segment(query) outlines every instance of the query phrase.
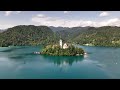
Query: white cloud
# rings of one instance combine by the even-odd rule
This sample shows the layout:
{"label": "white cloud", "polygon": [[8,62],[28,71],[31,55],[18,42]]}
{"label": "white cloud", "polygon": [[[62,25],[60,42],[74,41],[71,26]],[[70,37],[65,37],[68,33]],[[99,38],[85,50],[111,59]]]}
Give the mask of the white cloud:
{"label": "white cloud", "polygon": [[[107,20],[99,21],[94,21],[90,20],[92,21],[88,20],[73,20],[65,19],[57,17],[49,17],[42,14],[39,14],[37,15],[32,18],[32,22],[31,25],[42,25],[51,26],[60,27],[58,26],[67,27],[75,27],[79,26],[83,27],[88,26],[98,27],[105,26],[120,26],[120,18],[112,18]],[[9,24],[2,24],[1,22],[0,27],[0,29],[5,29],[18,25],[22,25],[20,24],[13,24],[15,23],[11,24],[7,23]],[[29,25],[29,23],[25,24],[26,23],[21,23],[24,25]]]}
{"label": "white cloud", "polygon": [[40,18],[44,18],[46,16],[42,14],[40,14],[36,15]]}
{"label": "white cloud", "polygon": [[114,18],[106,20],[100,21],[95,21],[81,20],[72,20],[64,19],[56,17],[49,17],[42,14],[38,14],[40,15],[37,15],[32,18],[32,22],[35,24],[40,25],[52,26],[59,27],[57,26],[68,27],[75,27],[79,26],[83,27],[88,26],[98,27],[105,26],[120,26],[120,19],[118,18]]}
{"label": "white cloud", "polygon": [[5,16],[9,16],[12,12],[13,11],[5,11]]}
{"label": "white cloud", "polygon": [[16,11],[17,14],[22,12],[20,11]]}
{"label": "white cloud", "polygon": [[48,17],[42,14],[38,14],[38,15],[32,18],[32,21],[37,23],[41,25],[45,25],[49,26],[53,25],[56,26],[60,26],[64,24],[64,20],[56,17],[52,18],[54,17]]}
{"label": "white cloud", "polygon": [[99,16],[101,17],[108,16],[110,14],[107,12],[102,12],[102,14],[101,12]]}
{"label": "white cloud", "polygon": [[99,23],[101,27],[102,26],[120,26],[120,19],[118,18],[112,18],[114,19],[110,19],[106,21],[104,21]]}
{"label": "white cloud", "polygon": [[5,11],[5,16],[8,16],[13,13],[16,14],[21,13],[21,11]]}
{"label": "white cloud", "polygon": [[8,24],[0,24],[0,29],[6,29],[14,26],[16,25]]}
{"label": "white cloud", "polygon": [[64,14],[67,14],[71,12],[72,11],[64,11]]}

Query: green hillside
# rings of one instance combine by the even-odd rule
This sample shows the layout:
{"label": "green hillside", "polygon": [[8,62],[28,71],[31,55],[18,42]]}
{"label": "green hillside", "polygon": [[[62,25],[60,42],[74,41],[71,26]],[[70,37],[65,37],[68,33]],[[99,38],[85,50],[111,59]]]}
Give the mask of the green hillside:
{"label": "green hillside", "polygon": [[69,42],[78,44],[83,45],[98,46],[113,46],[117,47],[120,46],[120,27],[113,26],[115,27],[109,26],[105,26],[103,27],[96,28],[94,27],[80,27],[66,28],[66,30],[61,30],[56,32],[56,35],[57,33],[59,37],[60,35],[64,40]]}
{"label": "green hillside", "polygon": [[0,46],[10,46],[12,45],[17,46],[34,45],[41,45],[41,44],[45,45],[58,43],[59,39],[62,38],[65,42],[74,43],[82,45],[100,46],[113,46],[117,47],[120,46],[120,27],[116,27],[106,26],[97,28],[93,27],[75,27],[71,28],[53,27],[42,26],[26,25],[21,25],[17,26],[14,27],[10,28],[9,28],[3,32],[0,33]]}
{"label": "green hillside", "polygon": [[0,46],[8,46],[12,45],[16,46],[16,45],[20,46],[27,45],[37,45],[44,44],[48,44],[52,42],[53,44],[55,41],[55,36],[53,32],[49,27],[45,26],[37,26],[29,25],[27,26],[23,25],[19,25],[21,26],[16,26],[12,28],[9,28],[8,30],[1,33],[0,34]]}
{"label": "green hillside", "polygon": [[86,31],[79,34],[79,35],[72,39],[74,40],[71,40],[78,44],[85,45],[86,44],[96,46],[120,46],[120,27],[116,27],[104,26],[106,27],[94,28],[89,28],[88,30],[84,30]]}

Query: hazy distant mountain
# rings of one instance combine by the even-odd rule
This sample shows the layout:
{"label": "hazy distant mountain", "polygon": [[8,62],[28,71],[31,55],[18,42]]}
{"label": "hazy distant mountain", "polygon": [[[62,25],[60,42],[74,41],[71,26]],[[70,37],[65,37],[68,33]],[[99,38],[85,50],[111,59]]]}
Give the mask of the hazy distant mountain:
{"label": "hazy distant mountain", "polygon": [[83,32],[89,28],[90,27],[75,27],[71,28],[65,28],[64,30],[60,30],[56,31],[56,34],[60,37],[66,40],[72,39],[79,35],[82,31]]}
{"label": "hazy distant mountain", "polygon": [[49,28],[54,32],[65,30],[68,30],[70,28],[66,27],[56,27],[50,26]]}
{"label": "hazy distant mountain", "polygon": [[8,29],[0,29],[0,33],[6,31]]}

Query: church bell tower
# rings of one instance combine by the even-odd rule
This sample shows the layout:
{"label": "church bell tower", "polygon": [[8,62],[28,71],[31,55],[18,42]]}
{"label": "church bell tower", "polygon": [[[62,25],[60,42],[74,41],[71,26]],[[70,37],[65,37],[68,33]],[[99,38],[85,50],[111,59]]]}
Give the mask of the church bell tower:
{"label": "church bell tower", "polygon": [[62,49],[62,39],[60,39],[59,44],[60,42],[60,46]]}

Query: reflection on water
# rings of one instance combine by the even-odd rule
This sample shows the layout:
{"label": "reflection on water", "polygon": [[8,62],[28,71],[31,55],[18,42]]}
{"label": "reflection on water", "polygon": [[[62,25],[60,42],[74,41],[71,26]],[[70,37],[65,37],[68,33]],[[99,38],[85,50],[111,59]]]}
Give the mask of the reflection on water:
{"label": "reflection on water", "polygon": [[15,47],[0,47],[0,52],[10,52],[20,49],[27,48],[27,46],[23,46],[19,47],[17,46],[13,46]]}
{"label": "reflection on water", "polygon": [[33,51],[38,50],[41,48],[39,47],[36,48],[36,47],[23,46],[19,47],[20,46],[16,46],[14,47],[0,47],[0,61],[1,65],[0,63],[1,66],[3,62],[3,65],[8,63],[12,63],[10,64],[16,67],[15,68],[19,67],[20,66],[21,67],[26,64],[32,61],[35,55],[32,53]]}
{"label": "reflection on water", "polygon": [[25,57],[32,56],[37,56],[35,54],[31,53],[25,53],[23,54],[13,55],[8,58],[13,59],[24,59]]}
{"label": "reflection on water", "polygon": [[25,46],[21,47],[0,47],[0,78],[108,78],[108,73],[110,76],[111,77],[116,77],[120,78],[120,73],[119,69],[120,65],[120,60],[119,62],[120,57],[119,52],[120,54],[120,49],[113,48],[95,47],[83,47],[84,49],[87,53],[87,55],[83,56],[54,56],[40,55],[36,55],[32,53],[35,52],[39,52],[41,49],[41,47],[34,47]]}
{"label": "reflection on water", "polygon": [[84,57],[82,56],[52,56],[42,55],[42,57],[46,60],[50,62],[53,62],[54,64],[59,66],[66,65],[72,66],[72,65],[75,61],[76,63],[82,61]]}

